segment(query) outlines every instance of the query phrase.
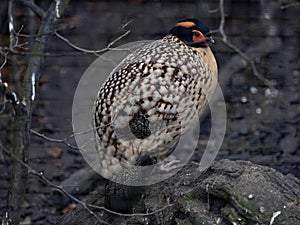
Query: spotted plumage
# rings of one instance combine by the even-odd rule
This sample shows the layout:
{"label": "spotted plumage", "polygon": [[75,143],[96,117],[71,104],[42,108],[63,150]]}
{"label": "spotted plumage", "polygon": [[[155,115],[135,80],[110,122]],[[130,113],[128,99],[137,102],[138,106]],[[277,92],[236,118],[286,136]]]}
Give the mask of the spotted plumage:
{"label": "spotted plumage", "polygon": [[171,153],[179,139],[186,131],[195,117],[199,117],[207,105],[207,101],[214,91],[217,81],[217,65],[213,54],[209,46],[213,41],[205,24],[195,19],[186,19],[178,22],[164,38],[150,43],[130,54],[113,70],[99,92],[94,105],[93,116],[93,123],[95,131],[96,146],[99,152],[100,170],[103,177],[110,178],[122,169],[138,163],[141,158],[149,157],[157,161],[161,160]]}

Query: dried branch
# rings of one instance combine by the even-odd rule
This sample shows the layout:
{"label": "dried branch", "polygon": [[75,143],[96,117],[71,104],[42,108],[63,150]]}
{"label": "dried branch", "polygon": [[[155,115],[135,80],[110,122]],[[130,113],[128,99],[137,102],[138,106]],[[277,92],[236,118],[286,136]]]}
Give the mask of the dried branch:
{"label": "dried branch", "polygon": [[274,83],[268,79],[263,76],[257,69],[254,62],[248,55],[243,52],[236,46],[228,40],[227,36],[224,30],[225,20],[224,1],[225,0],[220,0],[219,3],[220,16],[221,18],[218,32],[219,31],[222,37],[222,40],[225,44],[236,52],[250,65],[254,75],[264,82],[265,85],[269,87],[272,91],[275,91]]}
{"label": "dried branch", "polygon": [[79,150],[79,148],[69,143],[68,140],[75,136],[75,134],[73,134],[63,139],[56,139],[48,137],[47,136],[36,131],[32,129],[30,130],[32,134],[45,140],[48,141],[56,143],[61,143],[65,145],[71,149],[75,150]]}
{"label": "dried branch", "polygon": [[15,0],[19,3],[24,4],[22,5],[26,6],[32,10],[36,15],[42,19],[44,19],[46,15],[46,12],[44,10],[34,3],[34,1],[26,0]]}
{"label": "dried branch", "polygon": [[52,31],[50,31],[46,33],[41,33],[29,35],[27,34],[21,34],[19,30],[19,32],[13,31],[14,32],[16,36],[20,37],[29,38],[35,38],[43,36],[55,34],[55,32],[69,30],[69,29],[73,29],[74,27],[75,26],[66,25],[65,26],[58,28],[57,28]]}
{"label": "dried branch", "polygon": [[50,142],[59,143],[63,144],[70,148],[74,150],[79,150],[81,149],[69,143],[68,140],[75,137],[75,136],[82,135],[92,132],[96,129],[99,128],[107,127],[111,125],[111,123],[110,123],[104,126],[100,126],[93,128],[90,129],[85,131],[79,132],[74,133],[70,135],[65,138],[61,139],[57,139],[49,137],[32,129],[31,128],[31,133],[36,136]]}
{"label": "dried branch", "polygon": [[4,55],[4,52],[8,52],[13,54],[22,55],[38,56],[42,57],[47,56],[55,57],[60,56],[67,56],[71,55],[73,56],[77,54],[87,53],[94,54],[98,57],[100,53],[103,53],[107,51],[127,51],[131,52],[132,51],[128,48],[112,48],[112,44],[113,45],[118,41],[126,36],[131,32],[129,31],[128,31],[111,42],[104,48],[99,50],[90,50],[79,47],[76,45],[72,43],[66,38],[59,34],[58,31],[60,31],[68,29],[72,29],[74,27],[66,27],[57,29],[43,33],[40,33],[33,35],[20,34],[20,32],[18,32],[12,31],[15,33],[16,37],[35,38],[39,38],[40,37],[49,35],[54,34],[73,48],[78,51],[81,51],[78,53],[74,52],[60,53],[50,53],[33,50],[30,52],[18,51],[17,48],[23,48],[23,46],[27,44],[27,42],[20,44],[16,44],[12,47],[14,48],[4,47],[0,47],[0,54]]}
{"label": "dried branch", "polygon": [[118,37],[107,45],[105,48],[98,50],[91,50],[82,48],[74,44],[66,38],[62,36],[62,35],[57,32],[55,32],[55,35],[60,39],[67,43],[70,46],[76,50],[81,52],[94,54],[98,56],[99,56],[100,53],[103,53],[110,50],[115,50],[122,51],[126,50],[131,51],[128,49],[123,49],[115,48],[111,48],[115,43],[123,38],[128,35],[131,31],[129,30],[125,32],[125,33]]}
{"label": "dried branch", "polygon": [[7,57],[8,53],[7,52],[3,52],[1,46],[0,48],[0,53],[4,58],[4,59],[0,67],[0,80],[2,83],[1,76],[1,70],[3,69],[7,62]]}
{"label": "dried branch", "polygon": [[[12,54],[24,56],[40,56],[42,57],[47,56],[51,57],[66,56],[73,56],[80,55],[83,53],[81,52],[69,52],[59,53],[41,52],[36,52],[32,51],[28,52],[19,51],[14,48],[15,49],[9,49],[9,47],[0,47],[0,52],[1,55],[3,55],[3,53],[1,53],[1,51],[3,52],[7,52]],[[38,37],[44,36],[44,34],[38,35],[40,34],[35,35]],[[121,49],[125,51],[130,51],[130,49]],[[7,58],[9,59],[12,57],[8,55]]]}
{"label": "dried branch", "polygon": [[286,9],[292,7],[300,6],[300,2],[298,0],[297,2],[289,3],[285,5],[283,5],[279,8],[282,9]]}
{"label": "dried branch", "polygon": [[[132,51],[128,48],[124,49],[125,48],[112,48],[113,45],[120,40],[128,35],[131,31],[129,30],[115,39],[111,42],[104,48],[99,50],[91,50],[82,48],[74,44],[69,40],[57,32],[62,30],[71,29],[75,27],[69,26],[61,28],[55,29],[54,30],[42,33],[40,31],[38,34],[32,35],[21,34],[19,30],[19,32],[14,31],[14,29],[12,29],[13,34],[17,37],[33,38],[38,38],[44,36],[51,35],[49,34],[54,34],[60,39],[67,43],[70,46],[76,50],[82,52],[80,53],[85,53],[94,54],[98,56],[102,53],[109,51],[127,51],[131,52]],[[72,56],[77,53],[71,52],[73,53],[49,53],[37,51],[34,50],[30,52],[19,51],[15,49],[17,48],[21,48],[25,45],[29,43],[26,42],[19,45],[17,41],[16,42],[11,48],[5,47],[0,47],[0,50],[9,52],[15,54],[24,55],[39,56],[43,57],[44,56],[57,56],[72,55]],[[123,26],[127,26],[131,21],[130,21],[123,25]],[[18,40],[17,38],[15,39]]]}
{"label": "dried branch", "polygon": [[125,29],[128,25],[134,21],[134,19],[132,19],[130,20],[125,22],[121,25],[121,29]]}
{"label": "dried branch", "polygon": [[[20,48],[21,48],[25,50],[26,50],[28,49],[23,46],[25,46],[29,43],[28,42],[20,43],[19,45],[18,40],[19,39],[15,39],[18,41],[11,47],[13,48],[9,47],[1,47],[0,45],[0,55],[4,56],[7,59],[11,59],[12,57],[7,53],[11,53],[21,55],[38,55],[36,54],[27,54],[23,52],[19,52],[19,51],[15,49]],[[40,53],[39,55],[41,55]]]}
{"label": "dried branch", "polygon": [[119,213],[108,209],[102,206],[98,206],[91,204],[87,204],[88,207],[97,209],[106,211],[107,212],[116,215],[124,217],[144,217],[156,214],[163,211],[168,208],[174,206],[174,204],[172,204],[168,203],[168,204],[161,208],[157,210],[151,212],[143,213],[135,213],[129,214]]}

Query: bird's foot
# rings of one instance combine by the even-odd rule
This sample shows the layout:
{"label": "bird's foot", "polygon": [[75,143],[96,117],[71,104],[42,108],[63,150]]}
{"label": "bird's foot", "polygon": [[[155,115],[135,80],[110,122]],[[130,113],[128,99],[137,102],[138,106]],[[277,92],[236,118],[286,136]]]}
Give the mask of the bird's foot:
{"label": "bird's foot", "polygon": [[175,158],[177,157],[174,156],[170,156],[167,158],[171,158],[171,159],[163,161],[159,163],[157,163],[159,167],[160,170],[162,171],[169,172],[173,170],[183,166],[181,161]]}

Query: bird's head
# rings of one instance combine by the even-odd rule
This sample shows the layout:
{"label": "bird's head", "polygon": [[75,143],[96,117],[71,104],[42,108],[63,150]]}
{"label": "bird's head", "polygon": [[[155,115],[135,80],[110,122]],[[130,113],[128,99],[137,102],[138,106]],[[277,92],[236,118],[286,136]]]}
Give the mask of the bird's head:
{"label": "bird's head", "polygon": [[215,42],[212,37],[209,30],[208,26],[204,23],[198,20],[199,19],[189,18],[191,19],[186,19],[178,21],[170,31],[169,34],[176,36],[187,45],[189,46],[196,47],[207,47],[211,45],[209,44],[214,44]]}

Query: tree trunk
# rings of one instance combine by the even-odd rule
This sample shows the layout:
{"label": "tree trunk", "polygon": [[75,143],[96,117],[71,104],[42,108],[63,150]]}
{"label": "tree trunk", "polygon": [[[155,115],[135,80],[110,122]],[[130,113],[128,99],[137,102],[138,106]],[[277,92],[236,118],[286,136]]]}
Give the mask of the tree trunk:
{"label": "tree trunk", "polygon": [[[55,1],[53,1],[46,13],[42,21],[38,34],[45,34],[38,37],[35,40],[32,51],[33,55],[30,57],[22,85],[22,92],[20,95],[21,102],[16,102],[14,105],[15,114],[14,121],[13,143],[12,154],[17,158],[27,164],[30,147],[30,134],[32,110],[32,104],[35,98],[36,93],[35,89],[40,77],[40,69],[43,64],[44,56],[43,54],[47,46],[49,33],[51,33],[54,29],[56,21],[57,11]],[[16,160],[12,158],[12,175],[8,196],[9,213],[13,225],[20,225],[20,218],[22,211],[22,205],[26,189],[28,172],[27,169]],[[62,15],[70,0],[61,1],[59,12]]]}

